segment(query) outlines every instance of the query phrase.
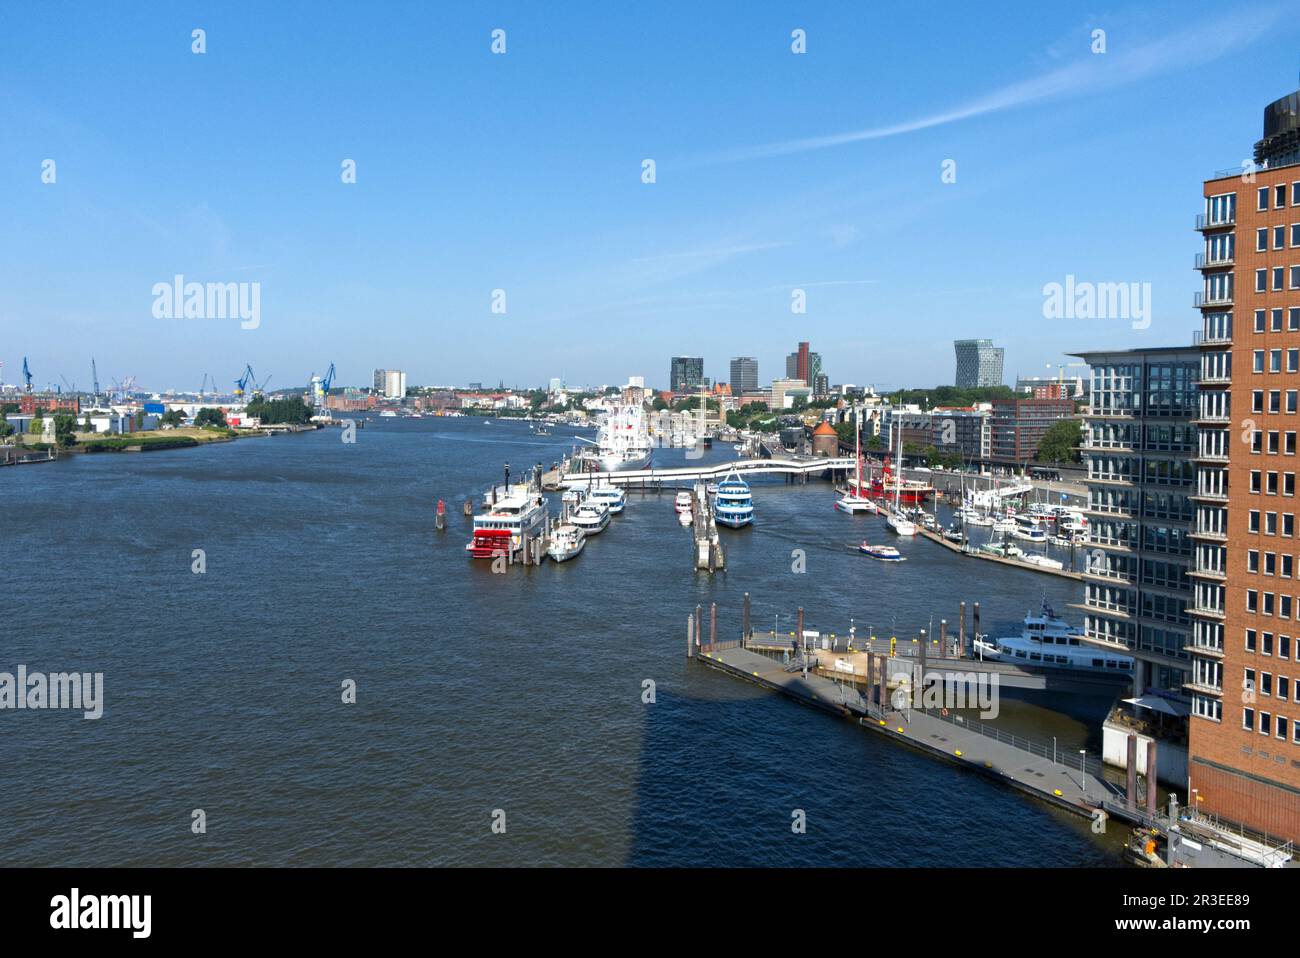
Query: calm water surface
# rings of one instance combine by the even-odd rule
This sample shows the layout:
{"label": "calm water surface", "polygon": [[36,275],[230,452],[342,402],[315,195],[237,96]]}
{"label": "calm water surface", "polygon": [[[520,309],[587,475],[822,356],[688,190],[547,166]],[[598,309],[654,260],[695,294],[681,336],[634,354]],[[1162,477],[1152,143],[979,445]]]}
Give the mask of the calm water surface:
{"label": "calm water surface", "polygon": [[[834,513],[828,484],[755,480],[756,525],[724,532],[729,570],[711,577],[693,572],[689,533],[677,525],[670,494],[631,497],[626,511],[573,562],[495,575],[463,554],[469,524],[460,507],[501,472],[554,461],[572,444],[572,432],[537,438],[522,422],[374,419],[346,446],[336,430],[168,452],[71,457],[54,464],[0,470],[0,559],[5,590],[0,670],[104,672],[106,705],[100,721],[58,711],[1,712],[0,863],[78,865],[1091,865],[1116,863],[1119,836],[1093,837],[1084,823],[823,715],[684,661],[684,618],[696,603],[718,602],[723,635],[739,633],[742,593],[751,592],[756,628],[806,607],[807,627],[843,634],[850,623],[907,636],[978,598],[986,627],[1013,629],[1044,596],[1060,607],[1081,597],[1077,583],[962,558],[924,541],[902,543],[908,563],[870,563],[845,547],[868,536],[885,541],[883,521]],[[1002,723],[1074,747],[1092,746],[1105,701],[1004,701]],[[448,531],[433,530],[437,498],[448,500]],[[791,833],[791,809],[807,811],[808,834]],[[641,704],[641,682],[656,681],[658,704]],[[191,573],[192,549],[206,550],[207,574]],[[491,834],[492,810],[506,810],[507,834]],[[343,680],[357,682],[357,705],[341,704]],[[806,550],[807,573],[791,573],[792,549]],[[206,812],[207,834],[191,834],[191,811]],[[680,460],[681,451],[663,450],[657,462]]]}

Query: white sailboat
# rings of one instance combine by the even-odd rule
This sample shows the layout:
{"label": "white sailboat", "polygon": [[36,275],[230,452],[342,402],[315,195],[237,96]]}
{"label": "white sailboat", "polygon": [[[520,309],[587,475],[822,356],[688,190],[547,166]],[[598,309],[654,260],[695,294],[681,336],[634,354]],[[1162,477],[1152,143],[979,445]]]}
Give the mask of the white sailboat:
{"label": "white sailboat", "polygon": [[852,514],[862,512],[869,514],[877,514],[879,510],[875,503],[870,499],[862,495],[861,463],[860,419],[855,410],[855,450],[856,454],[855,469],[855,482],[852,490],[836,501],[835,508],[840,511]]}
{"label": "white sailboat", "polygon": [[902,429],[895,426],[898,432],[897,459],[899,473],[894,484],[895,500],[892,510],[888,513],[887,522],[892,531],[896,534],[902,536],[916,536],[916,524],[902,512],[900,504],[900,489],[903,484],[902,467]]}

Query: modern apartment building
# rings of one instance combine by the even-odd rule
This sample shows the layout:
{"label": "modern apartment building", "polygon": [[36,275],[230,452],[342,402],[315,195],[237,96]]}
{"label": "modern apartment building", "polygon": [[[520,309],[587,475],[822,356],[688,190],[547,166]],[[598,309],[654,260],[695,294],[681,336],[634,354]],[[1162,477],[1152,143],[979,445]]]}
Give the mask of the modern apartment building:
{"label": "modern apartment building", "polygon": [[1042,439],[1048,430],[1060,420],[1071,418],[1074,413],[1074,403],[1068,398],[1035,398],[995,399],[991,404],[989,461],[1006,466],[1027,466],[1035,457]]}
{"label": "modern apartment building", "polygon": [[960,388],[973,388],[1003,385],[1003,373],[1004,351],[1003,347],[995,347],[990,339],[954,340],[956,360],[955,385]]}
{"label": "modern apartment building", "polygon": [[1203,184],[1204,209],[1195,222],[1203,243],[1195,263],[1203,278],[1195,302],[1202,312],[1202,359],[1196,511],[1191,697],[1192,701],[1188,795],[1199,810],[1285,839],[1300,840],[1300,581],[1297,577],[1296,485],[1300,376],[1300,93],[1292,93],[1265,108],[1264,136],[1255,146],[1256,169],[1215,176]]}
{"label": "modern apartment building", "polygon": [[703,382],[703,358],[697,357],[676,356],[671,358],[670,369],[670,388],[673,393],[688,393],[696,391]]}
{"label": "modern apartment building", "polygon": [[735,357],[730,360],[730,376],[729,381],[732,396],[739,397],[758,390],[758,364],[756,359],[752,357]]}
{"label": "modern apartment building", "polygon": [[1113,709],[1103,726],[1103,753],[1112,764],[1126,766],[1128,734],[1139,736],[1138,770],[1146,775],[1146,742],[1157,741],[1157,777],[1177,788],[1186,783],[1190,697],[1184,687],[1192,674],[1191,654],[1194,548],[1193,532],[1199,404],[1198,383],[1201,357],[1196,345],[1077,353],[1091,367],[1090,404],[1084,418],[1080,450],[1087,469],[1089,541],[1085,567],[1084,629],[1088,643],[1134,657],[1133,692]]}

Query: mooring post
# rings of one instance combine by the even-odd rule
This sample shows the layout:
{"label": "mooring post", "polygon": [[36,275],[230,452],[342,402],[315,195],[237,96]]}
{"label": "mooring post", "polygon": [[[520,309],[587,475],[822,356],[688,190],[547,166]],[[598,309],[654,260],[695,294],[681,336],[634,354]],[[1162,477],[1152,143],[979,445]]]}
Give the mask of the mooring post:
{"label": "mooring post", "polygon": [[691,660],[694,656],[694,616],[688,613],[687,622],[687,658]]}
{"label": "mooring post", "polygon": [[709,644],[711,649],[716,644],[717,626],[717,603],[711,603],[710,622],[710,640]]}
{"label": "mooring post", "polygon": [[745,591],[743,599],[742,647],[744,646],[750,636],[751,629],[750,622],[750,594]]}
{"label": "mooring post", "polygon": [[966,601],[960,602],[958,646],[956,656],[960,658],[964,655],[966,631]]}
{"label": "mooring post", "polygon": [[1126,798],[1130,807],[1136,807],[1137,793],[1137,748],[1138,742],[1137,735],[1130,732],[1127,736]]}
{"label": "mooring post", "polygon": [[1147,807],[1149,811],[1155,809],[1157,798],[1157,742],[1153,739],[1148,741],[1147,746],[1146,774],[1147,780]]}

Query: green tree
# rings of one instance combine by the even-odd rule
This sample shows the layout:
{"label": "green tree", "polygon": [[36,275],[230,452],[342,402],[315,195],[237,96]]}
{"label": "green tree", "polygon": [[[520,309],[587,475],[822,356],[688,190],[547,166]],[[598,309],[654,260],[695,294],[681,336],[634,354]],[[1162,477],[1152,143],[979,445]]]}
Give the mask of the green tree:
{"label": "green tree", "polygon": [[1081,423],[1076,419],[1062,419],[1049,428],[1040,442],[1036,457],[1038,461],[1055,463],[1068,462],[1078,462],[1080,458],[1078,448],[1081,442]]}
{"label": "green tree", "polygon": [[[227,428],[227,423],[224,410],[217,408],[205,407],[198,410],[194,418],[194,424],[199,427],[214,427]],[[250,410],[254,404],[250,402],[249,406]]]}
{"label": "green tree", "polygon": [[75,415],[68,413],[58,413],[53,417],[55,438],[57,444],[62,447],[70,447],[76,444],[75,432],[77,427]]}

